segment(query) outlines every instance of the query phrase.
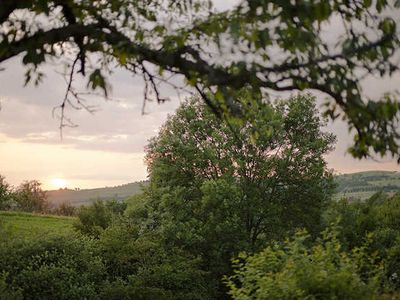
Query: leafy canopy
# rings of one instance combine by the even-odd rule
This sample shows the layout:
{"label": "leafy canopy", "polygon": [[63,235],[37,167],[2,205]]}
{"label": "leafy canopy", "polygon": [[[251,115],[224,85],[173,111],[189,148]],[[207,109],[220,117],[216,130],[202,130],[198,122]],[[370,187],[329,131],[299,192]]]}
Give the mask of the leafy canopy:
{"label": "leafy canopy", "polygon": [[298,228],[306,228],[315,234],[320,228],[322,211],[329,201],[332,190],[332,178],[323,156],[331,150],[334,137],[321,131],[323,124],[315,107],[315,99],[307,95],[294,97],[286,101],[280,101],[273,105],[265,103],[256,109],[252,106],[246,108],[247,102],[253,101],[250,93],[243,91],[239,100],[253,117],[252,122],[227,124],[218,119],[200,98],[193,98],[181,105],[176,114],[170,117],[161,129],[159,135],[151,140],[148,146],[146,158],[150,177],[150,184],[141,202],[135,200],[134,207],[128,210],[131,218],[141,226],[145,232],[156,232],[168,247],[178,247],[202,258],[202,269],[211,273],[210,280],[220,285],[222,276],[230,272],[230,259],[241,251],[258,251],[273,239],[280,240]]}
{"label": "leafy canopy", "polygon": [[[75,73],[79,72],[88,79],[88,88],[108,90],[107,75],[115,65],[142,76],[145,81],[145,101],[151,97],[148,90],[153,89],[158,101],[165,101],[159,90],[159,81],[171,84],[177,88],[170,79],[171,74],[183,76],[187,85],[197,90],[217,115],[226,117],[235,116],[246,119],[246,113],[237,102],[237,90],[249,85],[255,93],[262,91],[269,96],[273,90],[279,92],[308,89],[320,91],[328,96],[325,113],[334,119],[341,115],[355,133],[353,146],[349,150],[354,157],[362,158],[374,153],[389,154],[399,158],[399,133],[398,129],[399,107],[397,96],[388,90],[378,98],[372,99],[363,93],[361,86],[362,79],[369,76],[389,78],[398,74],[399,34],[397,27],[398,1],[384,0],[329,1],[243,0],[230,9],[220,12],[213,9],[211,1],[195,0],[179,0],[175,1],[153,0],[140,1],[126,0],[97,1],[81,0],[3,0],[0,9],[0,63],[22,54],[22,63],[27,67],[26,80],[38,83],[43,76],[37,68],[47,61],[69,55],[75,59],[69,64],[70,72],[68,79],[71,84]],[[90,109],[69,83],[66,94],[60,107],[61,127],[70,124],[63,116],[65,106],[72,105]],[[333,30],[336,34],[324,34]]]}

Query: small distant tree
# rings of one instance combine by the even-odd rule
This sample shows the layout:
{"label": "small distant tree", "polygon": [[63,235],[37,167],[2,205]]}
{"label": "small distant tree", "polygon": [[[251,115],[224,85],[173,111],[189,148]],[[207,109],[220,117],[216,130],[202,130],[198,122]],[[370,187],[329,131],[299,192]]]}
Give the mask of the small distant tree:
{"label": "small distant tree", "polygon": [[41,187],[41,182],[34,180],[26,181],[21,184],[17,189],[15,193],[15,200],[17,209],[24,211],[31,212],[45,212],[49,208],[49,204],[47,200],[47,196],[45,191]]}
{"label": "small distant tree", "polygon": [[60,215],[68,216],[72,216],[76,214],[76,207],[75,207],[68,202],[62,202],[59,206],[59,207],[53,210],[53,213]]}
{"label": "small distant tree", "polygon": [[0,210],[7,210],[11,208],[12,200],[12,190],[10,185],[5,181],[5,177],[1,175],[0,176]]}

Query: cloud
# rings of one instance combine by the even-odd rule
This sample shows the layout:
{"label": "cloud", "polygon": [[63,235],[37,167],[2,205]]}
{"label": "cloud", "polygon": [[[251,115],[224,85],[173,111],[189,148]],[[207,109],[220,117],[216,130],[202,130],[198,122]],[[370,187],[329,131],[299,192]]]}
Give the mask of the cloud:
{"label": "cloud", "polygon": [[[0,82],[8,88],[3,90],[0,99],[2,106],[0,113],[0,132],[8,137],[27,143],[61,145],[69,148],[127,153],[142,152],[149,138],[152,137],[167,117],[171,113],[178,107],[179,101],[173,90],[164,88],[161,92],[172,100],[161,105],[154,101],[146,103],[146,114],[142,115],[143,95],[143,83],[141,79],[125,72],[117,70],[112,78],[113,92],[111,101],[98,96],[88,97],[91,105],[96,105],[99,109],[93,115],[84,110],[66,109],[66,115],[78,126],[73,128],[63,128],[63,140],[60,139],[59,120],[52,115],[52,110],[62,99],[66,87],[61,75],[48,76],[45,82],[37,87],[22,87],[22,77],[17,80],[18,76],[22,76],[23,71],[17,58],[7,63],[7,71],[0,72]],[[46,70],[51,75],[53,70]]]}

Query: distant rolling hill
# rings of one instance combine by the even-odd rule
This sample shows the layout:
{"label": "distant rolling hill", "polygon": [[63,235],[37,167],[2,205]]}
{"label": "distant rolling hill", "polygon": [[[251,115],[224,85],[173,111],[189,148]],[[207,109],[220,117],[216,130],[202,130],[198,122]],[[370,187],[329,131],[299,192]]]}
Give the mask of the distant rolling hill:
{"label": "distant rolling hill", "polygon": [[74,190],[68,189],[53,190],[47,191],[48,200],[53,206],[57,206],[63,203],[69,203],[74,206],[79,206],[85,204],[89,204],[96,200],[124,200],[129,197],[139,193],[142,191],[142,187],[148,184],[147,180],[140,182],[136,182],[112,187],[108,187],[89,189]]}
{"label": "distant rolling hill", "polygon": [[[381,191],[391,193],[400,192],[400,172],[376,171],[363,172],[348,174],[343,174],[335,176],[337,187],[335,197],[337,199],[344,197],[355,199],[367,199],[375,193]],[[57,206],[64,202],[77,206],[90,203],[96,200],[109,200],[114,199],[119,200],[123,200],[141,192],[143,186],[147,185],[148,181],[130,183],[119,186],[77,190],[64,189],[47,191],[48,199],[52,205]]]}
{"label": "distant rolling hill", "polygon": [[363,200],[368,198],[377,192],[382,191],[390,194],[393,193],[400,192],[400,172],[378,171],[366,171],[368,172],[363,172],[348,174],[344,174],[336,176],[337,189],[335,198],[339,198],[344,197]]}

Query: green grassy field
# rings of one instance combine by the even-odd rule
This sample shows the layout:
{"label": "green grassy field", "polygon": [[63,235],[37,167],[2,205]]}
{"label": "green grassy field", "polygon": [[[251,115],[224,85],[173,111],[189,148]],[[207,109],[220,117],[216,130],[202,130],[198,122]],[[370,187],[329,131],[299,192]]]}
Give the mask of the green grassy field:
{"label": "green grassy field", "polygon": [[72,217],[66,217],[46,215],[42,215],[18,212],[8,212],[0,211],[0,234],[15,238],[19,237],[24,238],[34,238],[39,236],[56,234],[57,235],[70,233],[73,230],[72,225],[75,219]]}

